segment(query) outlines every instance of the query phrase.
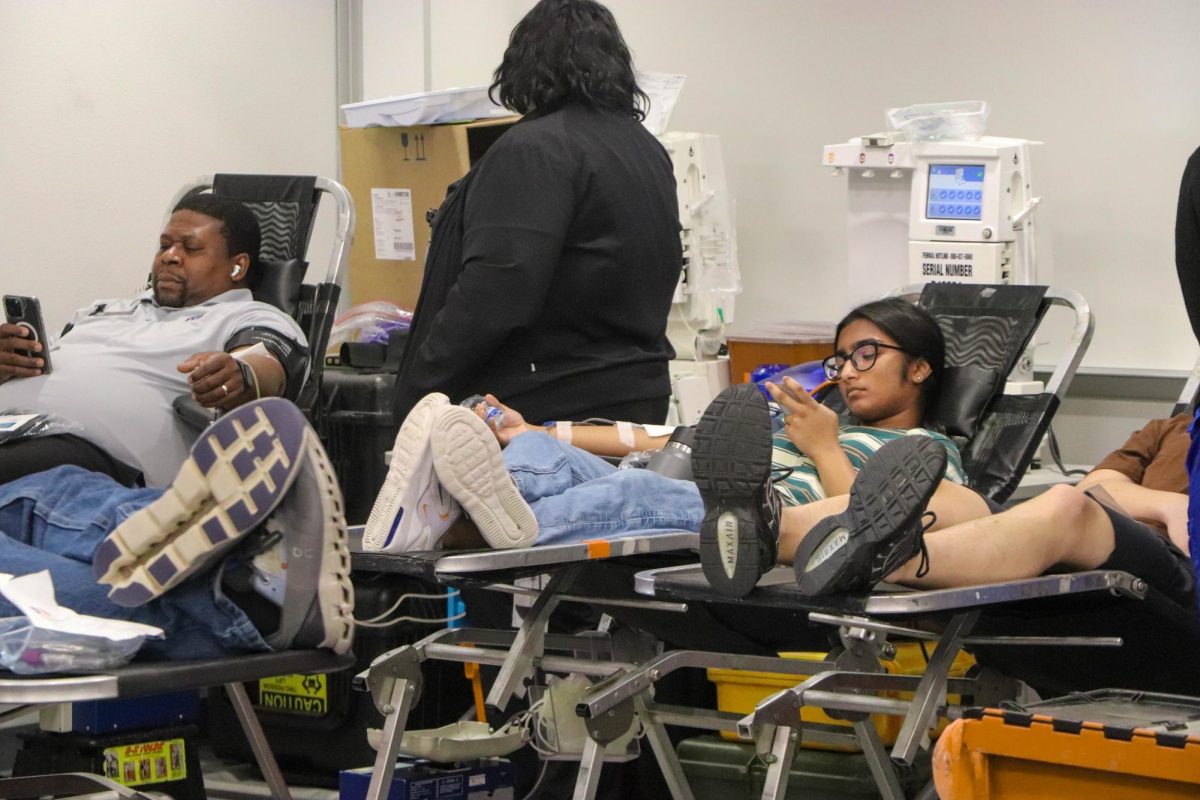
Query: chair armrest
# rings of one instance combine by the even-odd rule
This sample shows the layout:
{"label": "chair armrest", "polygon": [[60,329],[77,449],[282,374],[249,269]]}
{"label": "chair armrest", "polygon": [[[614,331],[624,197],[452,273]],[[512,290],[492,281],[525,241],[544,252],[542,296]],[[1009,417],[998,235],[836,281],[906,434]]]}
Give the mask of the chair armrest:
{"label": "chair armrest", "polygon": [[186,426],[200,432],[217,419],[220,415],[219,410],[206,408],[202,406],[190,395],[179,395],[172,404],[176,417],[182,421]]}

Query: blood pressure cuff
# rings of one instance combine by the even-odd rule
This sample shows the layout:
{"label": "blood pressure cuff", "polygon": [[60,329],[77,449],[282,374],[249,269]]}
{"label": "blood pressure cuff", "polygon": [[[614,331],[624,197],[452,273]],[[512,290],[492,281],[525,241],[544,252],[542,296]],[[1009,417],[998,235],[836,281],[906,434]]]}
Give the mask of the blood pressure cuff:
{"label": "blood pressure cuff", "polygon": [[274,330],[261,327],[250,327],[237,332],[227,341],[224,348],[227,352],[261,343],[282,366],[285,374],[284,397],[293,400],[298,396],[309,367],[308,349],[295,341]]}

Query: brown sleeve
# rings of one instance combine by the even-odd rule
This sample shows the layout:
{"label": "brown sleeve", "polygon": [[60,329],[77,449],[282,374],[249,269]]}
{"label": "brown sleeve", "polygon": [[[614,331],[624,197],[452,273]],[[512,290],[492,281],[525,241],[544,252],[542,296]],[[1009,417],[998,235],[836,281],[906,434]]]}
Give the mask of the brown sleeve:
{"label": "brown sleeve", "polygon": [[1094,470],[1105,469],[1114,470],[1125,475],[1136,483],[1141,483],[1147,467],[1157,454],[1161,445],[1161,440],[1170,420],[1159,419],[1150,421],[1146,426],[1132,434],[1121,448],[1111,453],[1094,466]]}

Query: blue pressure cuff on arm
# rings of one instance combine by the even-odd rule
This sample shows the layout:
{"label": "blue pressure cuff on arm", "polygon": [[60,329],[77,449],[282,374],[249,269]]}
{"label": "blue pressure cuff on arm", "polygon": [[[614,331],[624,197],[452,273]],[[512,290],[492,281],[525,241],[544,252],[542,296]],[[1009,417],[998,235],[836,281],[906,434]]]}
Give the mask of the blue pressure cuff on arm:
{"label": "blue pressure cuff on arm", "polygon": [[308,348],[276,331],[261,327],[249,327],[234,334],[226,343],[224,348],[227,352],[261,343],[282,366],[285,374],[285,398],[294,399],[298,395],[308,368]]}

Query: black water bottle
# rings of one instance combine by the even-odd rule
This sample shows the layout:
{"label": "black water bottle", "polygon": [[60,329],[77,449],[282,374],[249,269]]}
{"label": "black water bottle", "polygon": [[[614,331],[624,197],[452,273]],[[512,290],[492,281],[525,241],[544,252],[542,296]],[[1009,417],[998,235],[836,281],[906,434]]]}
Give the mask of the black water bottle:
{"label": "black water bottle", "polygon": [[695,429],[690,426],[678,426],[674,431],[663,448],[653,455],[646,465],[646,469],[673,479],[692,480],[691,456],[695,437]]}

